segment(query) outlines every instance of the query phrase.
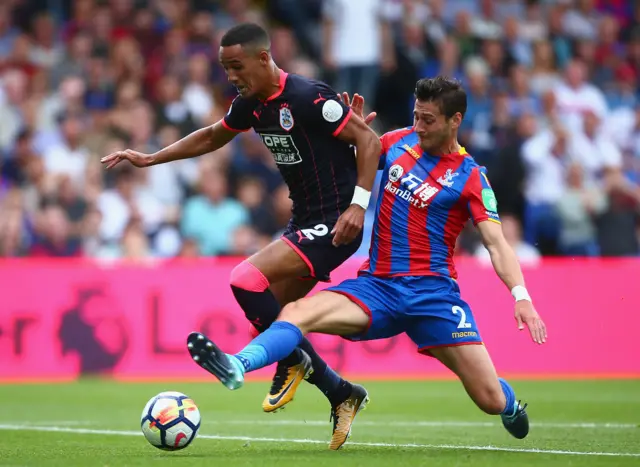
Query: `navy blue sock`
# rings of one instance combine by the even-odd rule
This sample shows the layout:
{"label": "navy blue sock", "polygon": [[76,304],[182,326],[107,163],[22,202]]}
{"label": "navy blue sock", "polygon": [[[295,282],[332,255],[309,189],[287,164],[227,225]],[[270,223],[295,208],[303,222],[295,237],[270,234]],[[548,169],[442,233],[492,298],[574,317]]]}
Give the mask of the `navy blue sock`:
{"label": "navy blue sock", "polygon": [[516,401],[515,393],[513,389],[505,379],[499,377],[499,381],[506,399],[506,403],[505,408],[502,413],[503,415],[510,416],[514,415],[516,409],[515,405]]}
{"label": "navy blue sock", "polygon": [[309,341],[305,338],[299,346],[302,350],[310,356],[314,371],[309,377],[307,381],[312,384],[318,387],[329,400],[332,406],[339,404],[345,400],[350,396],[352,389],[351,384],[339,376],[317,353]]}
{"label": "navy blue sock", "polygon": [[232,291],[236,300],[244,312],[246,317],[254,326],[257,330],[261,332],[267,329],[277,318],[281,310],[280,305],[271,291],[267,289],[262,292],[252,292],[236,286],[231,285]]}
{"label": "navy blue sock", "polygon": [[256,370],[281,360],[290,354],[300,343],[303,337],[302,333],[298,327],[290,323],[283,321],[277,321],[252,341],[242,350],[238,353],[234,355],[242,364],[247,372]]}

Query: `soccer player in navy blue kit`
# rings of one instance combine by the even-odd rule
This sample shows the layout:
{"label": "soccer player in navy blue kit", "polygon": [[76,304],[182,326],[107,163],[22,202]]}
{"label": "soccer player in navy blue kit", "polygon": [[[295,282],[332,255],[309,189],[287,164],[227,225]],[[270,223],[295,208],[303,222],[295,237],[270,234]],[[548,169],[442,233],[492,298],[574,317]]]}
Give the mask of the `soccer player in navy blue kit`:
{"label": "soccer player in navy blue kit", "polygon": [[[457,81],[440,77],[417,82],[413,126],[383,135],[379,168],[383,171],[369,258],[362,266],[357,277],[285,306],[277,321],[235,356],[224,353],[204,335],[192,332],[186,344],[195,360],[202,352],[214,358],[216,375],[230,390],[242,386],[245,373],[265,366],[288,354],[308,332],[336,334],[355,341],[382,339],[405,333],[413,340],[419,352],[436,358],[455,373],[476,405],[486,413],[501,416],[504,427],[516,438],[525,438],[529,431],[528,415],[508,383],[498,376],[482,340],[470,306],[461,298],[453,257],[456,241],[468,219],[473,220],[490,254],[495,271],[511,292],[515,300],[515,318],[520,329],[527,325],[534,343],[541,344],[546,341],[546,328],[533,306],[516,255],[503,237],[495,197],[485,173],[457,142],[457,132],[466,110],[466,93]],[[358,99],[356,113],[361,116],[362,99]],[[361,406],[353,405],[350,409],[356,414]]]}
{"label": "soccer player in navy blue kit", "polygon": [[[283,305],[303,297],[320,281],[328,281],[330,273],[354,253],[361,244],[365,210],[368,205],[381,146],[377,136],[362,119],[353,116],[351,108],[340,101],[335,91],[321,82],[286,73],[274,63],[269,52],[270,44],[267,33],[258,25],[242,24],[229,30],[222,38],[219,57],[231,83],[237,87],[238,95],[221,121],[193,133],[154,154],[144,154],[131,150],[117,152],[101,159],[109,169],[125,159],[139,168],[197,156],[214,151],[228,143],[239,133],[253,128],[270,150],[289,189],[294,213],[283,237],[239,264],[233,271],[230,280],[232,291],[248,319],[258,331],[264,331],[277,317]],[[294,349],[279,362],[270,391],[263,403],[263,411],[275,411],[291,401],[299,384],[306,378],[326,395],[330,402],[335,422],[332,443],[337,449],[346,439],[355,414],[350,407],[366,403],[368,394],[363,387],[351,384],[340,377],[320,358],[307,340],[303,338],[298,349]],[[199,363],[205,370],[210,368],[204,358]]]}

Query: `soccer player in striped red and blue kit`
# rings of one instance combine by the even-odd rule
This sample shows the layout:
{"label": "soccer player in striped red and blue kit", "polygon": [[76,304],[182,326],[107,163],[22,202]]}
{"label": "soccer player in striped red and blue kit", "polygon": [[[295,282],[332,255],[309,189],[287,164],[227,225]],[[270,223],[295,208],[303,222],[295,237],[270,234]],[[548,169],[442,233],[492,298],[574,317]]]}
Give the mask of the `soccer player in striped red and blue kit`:
{"label": "soccer player in striped red and blue kit", "polygon": [[[457,132],[466,110],[466,93],[457,81],[442,77],[421,80],[417,83],[413,127],[387,133],[381,138],[382,152],[379,167],[383,172],[369,257],[360,270],[357,277],[286,306],[275,323],[236,355],[225,354],[202,334],[194,333],[187,338],[189,347],[207,349],[219,368],[215,375],[229,388],[234,390],[242,385],[245,373],[270,364],[289,354],[308,332],[336,334],[354,341],[382,339],[405,333],[414,341],[420,352],[438,359],[459,377],[472,400],[486,413],[500,415],[504,426],[516,438],[523,439],[529,432],[528,415],[509,384],[498,376],[482,340],[471,309],[461,297],[453,257],[456,241],[466,222],[471,218],[490,253],[495,271],[515,298],[515,317],[520,329],[527,325],[534,343],[543,344],[546,339],[546,327],[531,303],[517,258],[502,234],[495,197],[485,173],[457,142]],[[362,98],[354,98],[353,111],[361,117]],[[351,408],[356,414],[360,406]]]}

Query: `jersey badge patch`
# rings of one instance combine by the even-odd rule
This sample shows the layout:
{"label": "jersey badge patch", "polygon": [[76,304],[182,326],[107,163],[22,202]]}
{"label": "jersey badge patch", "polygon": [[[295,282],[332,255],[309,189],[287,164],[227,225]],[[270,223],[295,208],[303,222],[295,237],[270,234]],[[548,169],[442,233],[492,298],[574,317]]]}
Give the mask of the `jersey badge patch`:
{"label": "jersey badge patch", "polygon": [[291,112],[288,107],[281,107],[279,113],[279,121],[280,125],[285,131],[289,131],[293,128],[294,124],[294,120]]}
{"label": "jersey badge patch", "polygon": [[453,178],[454,178],[460,174],[457,172],[454,173],[452,169],[447,169],[446,173],[437,179],[437,182],[446,187],[452,187],[454,183]]}
{"label": "jersey badge patch", "polygon": [[327,100],[323,105],[322,109],[322,113],[323,117],[327,122],[334,123],[338,121],[342,117],[344,112],[342,107],[339,103],[334,100]]}

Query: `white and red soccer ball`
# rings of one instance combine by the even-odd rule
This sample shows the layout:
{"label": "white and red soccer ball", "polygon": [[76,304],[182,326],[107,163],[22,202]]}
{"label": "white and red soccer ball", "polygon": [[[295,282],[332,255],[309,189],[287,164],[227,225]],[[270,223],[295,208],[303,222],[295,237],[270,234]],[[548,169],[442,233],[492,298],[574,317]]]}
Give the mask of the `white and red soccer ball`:
{"label": "white and red soccer ball", "polygon": [[172,451],[185,448],[193,441],[200,427],[201,417],[198,409],[193,400],[180,392],[168,391],[159,394],[150,399],[143,410],[141,417],[141,430],[150,444],[160,449]]}

